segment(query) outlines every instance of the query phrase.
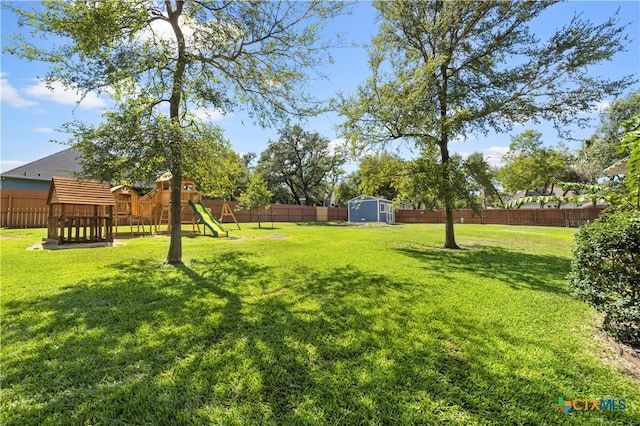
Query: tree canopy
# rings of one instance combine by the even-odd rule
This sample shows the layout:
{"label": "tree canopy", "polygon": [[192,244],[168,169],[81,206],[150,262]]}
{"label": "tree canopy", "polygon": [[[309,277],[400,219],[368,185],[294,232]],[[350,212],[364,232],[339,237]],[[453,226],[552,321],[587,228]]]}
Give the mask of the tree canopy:
{"label": "tree canopy", "polygon": [[239,196],[239,202],[238,206],[243,209],[252,210],[256,208],[258,220],[258,226],[261,227],[259,208],[267,208],[273,194],[267,189],[267,183],[260,174],[254,172],[250,177],[246,190]]}
{"label": "tree canopy", "polygon": [[572,181],[575,174],[572,168],[573,158],[565,148],[552,148],[544,145],[540,131],[528,130],[513,137],[509,152],[504,157],[504,165],[498,172],[505,191],[512,193],[522,190],[531,191],[536,190],[536,195],[548,195],[553,193],[554,186],[559,183]]}
{"label": "tree canopy", "polygon": [[358,190],[362,194],[393,200],[397,197],[398,193],[396,186],[396,182],[399,176],[405,173],[405,165],[403,159],[388,153],[380,153],[368,156],[361,161],[358,172],[359,179]]}
{"label": "tree canopy", "polygon": [[[191,1],[167,0],[71,2],[64,0],[47,0],[29,9],[9,4],[19,18],[19,25],[32,27],[35,38],[57,38],[55,43],[28,42],[22,35],[14,35],[14,42],[6,46],[6,50],[27,59],[49,62],[52,66],[44,78],[47,83],[57,82],[86,94],[92,92],[107,94],[113,103],[102,124],[94,128],[73,122],[65,128],[76,136],[75,142],[90,155],[104,157],[104,166],[129,167],[135,158],[136,167],[127,171],[133,180],[140,173],[147,175],[171,171],[172,232],[167,263],[180,263],[182,256],[180,232],[180,178],[186,174],[197,174],[198,154],[214,147],[209,140],[203,148],[203,135],[215,133],[210,126],[204,130],[197,113],[205,108],[224,115],[242,107],[261,125],[271,124],[290,115],[304,116],[316,113],[321,105],[308,94],[306,85],[311,72],[317,73],[329,60],[327,45],[320,36],[325,20],[342,13],[343,2],[304,1]],[[110,146],[116,136],[123,139],[117,147]],[[103,136],[95,140],[85,138],[96,134]]]}
{"label": "tree canopy", "polygon": [[380,22],[379,33],[374,37],[370,53],[372,75],[352,96],[343,100],[340,109],[346,120],[341,130],[355,149],[405,139],[420,146],[434,147],[438,150],[442,188],[441,194],[446,213],[445,248],[457,248],[454,234],[452,210],[455,204],[456,187],[452,184],[449,145],[454,139],[462,140],[473,132],[508,131],[517,123],[550,119],[560,128],[566,124],[583,120],[577,113],[591,109],[604,96],[617,94],[631,82],[631,77],[614,80],[592,76],[588,73],[592,66],[610,58],[625,47],[626,40],[615,16],[597,25],[576,16],[544,41],[530,30],[532,20],[543,18],[543,13],[555,2],[487,1],[393,1],[376,1]]}
{"label": "tree canopy", "polygon": [[327,196],[331,194],[339,176],[342,172],[341,168],[345,160],[342,155],[332,152],[329,139],[323,137],[316,132],[306,132],[300,125],[288,126],[280,131],[280,138],[276,141],[270,141],[267,148],[262,153],[258,162],[257,170],[271,186],[271,191],[277,193],[279,188],[283,188],[294,203],[310,205],[325,204]]}
{"label": "tree canopy", "polygon": [[628,154],[628,159],[626,163],[628,170],[627,176],[625,178],[624,183],[627,190],[627,198],[629,202],[635,209],[640,210],[640,112],[631,117],[623,123],[624,131],[621,138],[621,146],[620,152],[624,154]]}
{"label": "tree canopy", "polygon": [[475,152],[468,156],[464,163],[464,167],[470,180],[474,183],[475,187],[472,189],[477,192],[481,192],[482,204],[483,208],[487,208],[490,204],[502,206],[503,201],[498,188],[497,178],[497,174],[493,167],[491,167],[484,157],[483,153]]}
{"label": "tree canopy", "polygon": [[579,166],[588,181],[595,182],[598,178],[603,176],[603,170],[624,158],[626,154],[618,150],[621,145],[621,137],[624,131],[624,122],[640,112],[640,91],[636,91],[611,103],[601,114],[600,123],[594,134],[585,140],[579,153]]}

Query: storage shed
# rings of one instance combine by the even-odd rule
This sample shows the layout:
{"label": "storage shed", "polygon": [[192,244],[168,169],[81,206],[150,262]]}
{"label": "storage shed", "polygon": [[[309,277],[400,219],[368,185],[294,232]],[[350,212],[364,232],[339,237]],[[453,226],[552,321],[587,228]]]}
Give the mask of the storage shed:
{"label": "storage shed", "polygon": [[113,209],[116,204],[108,184],[95,181],[61,177],[53,177],[49,191],[47,202],[49,209],[47,238],[61,244],[95,242],[113,242]]}
{"label": "storage shed", "polygon": [[348,221],[353,223],[372,222],[378,222],[395,223],[395,213],[391,201],[386,199],[363,195],[361,195],[348,201]]}

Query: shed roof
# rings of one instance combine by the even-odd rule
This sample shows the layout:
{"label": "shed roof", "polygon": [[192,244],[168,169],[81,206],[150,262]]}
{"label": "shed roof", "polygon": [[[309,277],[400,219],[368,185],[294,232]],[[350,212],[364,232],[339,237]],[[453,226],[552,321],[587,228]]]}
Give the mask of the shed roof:
{"label": "shed roof", "polygon": [[65,204],[86,205],[113,206],[116,204],[108,183],[100,182],[89,180],[82,180],[74,178],[61,177],[53,176],[47,200],[47,204]]}
{"label": "shed roof", "polygon": [[366,201],[375,200],[387,202],[392,203],[392,201],[383,198],[370,196],[366,195],[361,195],[348,200],[348,202],[357,201],[361,201],[359,202]]}

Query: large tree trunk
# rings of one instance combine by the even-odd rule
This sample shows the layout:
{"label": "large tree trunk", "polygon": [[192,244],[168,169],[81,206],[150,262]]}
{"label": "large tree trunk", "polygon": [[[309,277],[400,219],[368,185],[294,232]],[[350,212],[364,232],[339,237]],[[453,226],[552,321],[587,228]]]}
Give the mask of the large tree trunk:
{"label": "large tree trunk", "polygon": [[170,101],[170,115],[172,128],[170,133],[171,137],[170,143],[171,167],[172,178],[170,182],[171,192],[171,207],[170,222],[171,234],[169,251],[167,257],[167,264],[182,264],[181,217],[181,200],[183,169],[182,158],[182,137],[179,112],[182,93],[182,81],[186,65],[185,39],[178,22],[185,1],[176,1],[174,11],[169,2],[166,2],[170,23],[174,31],[178,45],[178,57],[173,76],[173,86]]}
{"label": "large tree trunk", "polygon": [[454,203],[452,192],[450,177],[450,165],[448,148],[446,141],[440,143],[442,174],[441,179],[442,177],[442,194],[445,206],[445,241],[444,248],[449,249],[460,249],[455,240],[453,215]]}
{"label": "large tree trunk", "polygon": [[181,167],[174,167],[171,171],[173,176],[170,182],[171,193],[170,196],[171,200],[170,217],[170,244],[166,262],[169,264],[178,264],[182,263],[181,215],[181,203],[182,181],[181,177],[182,173]]}

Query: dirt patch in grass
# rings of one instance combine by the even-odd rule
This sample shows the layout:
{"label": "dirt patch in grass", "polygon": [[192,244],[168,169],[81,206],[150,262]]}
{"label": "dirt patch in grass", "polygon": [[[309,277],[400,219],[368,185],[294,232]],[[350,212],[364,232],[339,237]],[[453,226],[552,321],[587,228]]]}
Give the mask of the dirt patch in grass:
{"label": "dirt patch in grass", "polygon": [[600,337],[606,346],[605,350],[601,353],[601,358],[616,365],[628,376],[640,382],[640,350],[624,344],[615,341],[605,333],[601,331]]}
{"label": "dirt patch in grass", "polygon": [[230,237],[227,239],[238,240],[244,240],[261,239],[265,239],[282,240],[286,239],[290,236],[282,234],[266,234],[268,235],[260,236],[250,236],[234,237]]}
{"label": "dirt patch in grass", "polygon": [[287,237],[289,236],[282,234],[267,234],[269,235],[265,235],[264,238],[269,239],[275,239],[280,240],[289,238]]}
{"label": "dirt patch in grass", "polygon": [[121,246],[126,244],[124,242],[117,240],[112,241],[114,242],[103,242],[87,243],[67,244],[59,245],[54,242],[42,242],[29,246],[26,250],[54,250],[67,249],[84,248],[107,247]]}

